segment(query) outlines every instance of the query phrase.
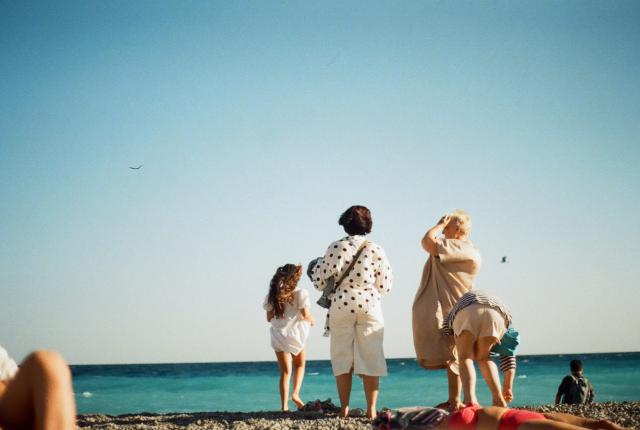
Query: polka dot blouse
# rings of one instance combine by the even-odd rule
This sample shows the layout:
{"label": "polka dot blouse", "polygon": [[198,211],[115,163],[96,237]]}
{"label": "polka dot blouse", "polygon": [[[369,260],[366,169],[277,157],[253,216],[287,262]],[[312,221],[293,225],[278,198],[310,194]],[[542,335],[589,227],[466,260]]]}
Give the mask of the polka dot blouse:
{"label": "polka dot blouse", "polygon": [[[373,242],[368,242],[349,274],[343,281],[331,298],[332,302],[331,308],[346,309],[354,313],[366,313],[372,308],[380,303],[381,295],[389,292],[392,287],[392,271],[388,260],[382,248]],[[323,290],[327,285],[327,281],[332,275],[336,281],[348,267],[365,238],[365,236],[355,235],[346,237],[330,244],[323,258],[319,260],[311,272],[313,283],[316,289]]]}

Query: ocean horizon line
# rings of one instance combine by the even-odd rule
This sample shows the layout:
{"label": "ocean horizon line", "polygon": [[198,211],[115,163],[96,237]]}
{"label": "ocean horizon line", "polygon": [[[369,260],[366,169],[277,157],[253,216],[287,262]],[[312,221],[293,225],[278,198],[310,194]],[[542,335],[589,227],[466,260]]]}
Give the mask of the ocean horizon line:
{"label": "ocean horizon line", "polygon": [[[164,365],[183,365],[216,364],[222,365],[233,364],[254,364],[275,362],[275,360],[248,360],[226,361],[199,361],[165,362],[161,361],[155,362],[133,362],[103,363],[78,363],[68,364],[72,367],[87,366],[143,366],[147,365],[151,366]],[[640,351],[601,351],[597,352],[575,352],[553,353],[541,353],[521,354],[517,355],[519,359],[527,357],[553,357],[587,355],[600,355],[623,354],[640,354]],[[399,361],[403,360],[412,361],[416,361],[416,357],[387,357],[386,360]],[[326,362],[331,360],[327,358],[325,359],[307,359],[306,363],[321,362]]]}

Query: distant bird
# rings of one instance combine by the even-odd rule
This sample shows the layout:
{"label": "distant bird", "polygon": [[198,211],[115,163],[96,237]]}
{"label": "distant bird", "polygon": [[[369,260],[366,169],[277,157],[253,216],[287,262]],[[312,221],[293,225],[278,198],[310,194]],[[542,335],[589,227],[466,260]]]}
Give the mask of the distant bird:
{"label": "distant bird", "polygon": [[504,255],[501,259],[501,263],[506,263],[507,261],[507,257],[505,256]]}
{"label": "distant bird", "polygon": [[139,170],[143,165],[139,165],[135,167],[131,166],[129,166],[129,169],[135,170]]}

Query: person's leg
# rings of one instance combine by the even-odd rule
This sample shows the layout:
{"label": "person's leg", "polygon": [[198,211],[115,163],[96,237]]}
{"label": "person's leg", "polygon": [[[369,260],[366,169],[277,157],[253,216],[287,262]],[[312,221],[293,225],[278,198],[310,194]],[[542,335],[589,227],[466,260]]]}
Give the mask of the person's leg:
{"label": "person's leg", "polygon": [[563,422],[555,421],[547,419],[548,420],[536,420],[528,421],[523,423],[518,426],[517,430],[583,430],[587,427],[583,427]]}
{"label": "person's leg", "polygon": [[545,413],[543,414],[548,420],[570,424],[581,428],[613,430],[625,430],[625,428],[607,420],[599,420],[581,417],[564,413],[557,413]]}
{"label": "person's leg", "polygon": [[363,377],[363,387],[367,404],[367,418],[374,419],[377,413],[376,408],[379,391],[379,376],[387,376],[387,367],[385,358],[383,345],[384,339],[384,320],[381,307],[376,305],[366,313],[357,315],[356,320],[356,327],[354,343],[354,373]]}
{"label": "person's leg", "polygon": [[76,410],[69,367],[58,353],[50,351],[39,351],[29,356],[21,365],[14,379],[9,381],[4,391],[0,396],[0,426],[18,429],[53,430],[76,430]]}
{"label": "person's leg", "polygon": [[[473,361],[474,357],[475,342],[475,338],[471,332],[464,330],[457,336],[455,340],[458,353],[460,370],[460,375],[465,403],[478,403],[476,395],[476,374]],[[449,408],[455,409],[456,405],[451,404]]]}
{"label": "person's leg", "polygon": [[367,403],[367,418],[371,419],[375,419],[377,413],[376,409],[377,399],[379,391],[379,376],[373,376],[363,375],[363,383],[365,395]]}
{"label": "person's leg", "polygon": [[303,380],[305,372],[305,351],[303,348],[298,355],[292,355],[293,367],[293,388],[292,392],[291,399],[296,405],[298,409],[302,408],[304,406],[304,402],[301,400],[299,395]]}
{"label": "person's leg", "polygon": [[286,352],[278,351],[275,352],[277,359],[280,371],[279,388],[281,400],[281,411],[288,411],[288,397],[290,380],[291,372],[291,354]]}
{"label": "person's leg", "polygon": [[349,412],[349,408],[350,396],[352,385],[352,372],[348,373],[335,376],[336,382],[340,403],[341,409],[339,415],[341,417],[347,417]]}
{"label": "person's leg", "polygon": [[457,374],[449,368],[447,368],[448,388],[448,408],[451,410],[455,410],[459,409],[462,405],[460,399],[461,385],[461,379],[459,374]]}
{"label": "person's leg", "polygon": [[332,369],[334,375],[336,379],[336,384],[341,407],[340,416],[345,418],[348,414],[351,389],[354,360],[355,315],[348,312],[344,309],[337,309],[332,308],[330,318],[330,350]]}
{"label": "person's leg", "polygon": [[489,355],[491,348],[499,341],[495,337],[487,336],[477,338],[475,356],[484,379],[492,395],[492,405],[495,406],[507,407],[507,403],[504,397],[501,389],[499,376],[497,366],[494,361],[490,359]]}

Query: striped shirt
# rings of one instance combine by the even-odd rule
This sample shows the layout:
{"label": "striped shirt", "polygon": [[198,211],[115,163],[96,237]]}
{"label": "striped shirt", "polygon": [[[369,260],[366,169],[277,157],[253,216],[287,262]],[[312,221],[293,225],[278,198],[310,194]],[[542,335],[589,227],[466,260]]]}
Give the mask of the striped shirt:
{"label": "striped shirt", "polygon": [[[511,315],[499,298],[490,295],[480,291],[471,291],[464,294],[454,306],[443,322],[443,329],[445,334],[449,335],[453,335],[453,322],[458,313],[463,309],[473,304],[480,304],[489,306],[501,313],[505,320],[505,327],[508,328],[512,325],[512,319]],[[515,356],[500,355],[500,370],[503,371],[516,368],[516,360]]]}

